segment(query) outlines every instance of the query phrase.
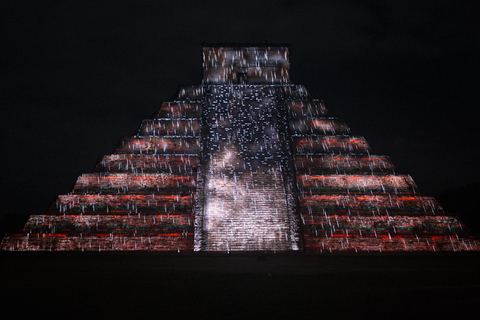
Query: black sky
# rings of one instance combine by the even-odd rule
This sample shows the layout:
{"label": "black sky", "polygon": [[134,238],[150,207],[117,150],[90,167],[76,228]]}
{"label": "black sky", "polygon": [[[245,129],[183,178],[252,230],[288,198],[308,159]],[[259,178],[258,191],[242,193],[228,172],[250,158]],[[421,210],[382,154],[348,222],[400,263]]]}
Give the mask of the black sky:
{"label": "black sky", "polygon": [[237,1],[172,1],[165,4],[160,1],[2,1],[2,50],[1,95],[2,213],[42,214],[56,195],[69,192],[79,174],[91,172],[101,155],[112,153],[121,137],[131,135],[138,127],[142,119],[149,117],[174,94],[179,84],[201,84],[201,42],[278,42],[291,44],[291,78],[293,83],[305,85],[314,98],[324,99],[331,115],[345,119],[352,129],[352,134],[365,136],[375,154],[389,154],[399,173],[410,173],[423,193],[430,194],[480,181],[479,156],[480,131],[478,127],[480,56],[479,7],[475,1]]}

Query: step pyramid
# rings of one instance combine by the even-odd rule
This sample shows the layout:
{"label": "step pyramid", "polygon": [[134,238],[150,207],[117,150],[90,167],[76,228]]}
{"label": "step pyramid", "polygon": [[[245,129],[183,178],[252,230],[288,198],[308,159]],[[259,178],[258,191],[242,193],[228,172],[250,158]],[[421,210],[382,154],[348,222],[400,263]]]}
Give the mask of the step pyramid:
{"label": "step pyramid", "polygon": [[144,120],[135,135],[123,138],[114,153],[103,157],[93,172],[79,176],[71,192],[57,197],[45,214],[31,215],[22,232],[5,235],[0,248],[7,251],[141,251],[194,252],[267,251],[271,252],[302,251],[313,254],[331,252],[480,251],[480,243],[456,217],[446,214],[434,198],[421,194],[409,174],[398,174],[387,156],[371,154],[370,146],[364,137],[352,135],[345,121],[329,116],[323,101],[311,98],[304,86],[291,84],[289,77],[289,45],[223,45],[208,44],[203,47],[203,85],[180,87],[175,99],[163,103],[154,118]]}

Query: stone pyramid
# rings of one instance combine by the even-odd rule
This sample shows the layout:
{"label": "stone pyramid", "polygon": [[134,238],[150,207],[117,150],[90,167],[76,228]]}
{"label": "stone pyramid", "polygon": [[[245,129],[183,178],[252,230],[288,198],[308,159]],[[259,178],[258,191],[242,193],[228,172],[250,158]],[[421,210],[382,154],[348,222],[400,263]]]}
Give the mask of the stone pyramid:
{"label": "stone pyramid", "polygon": [[363,137],[352,135],[345,121],[328,115],[324,102],[311,98],[304,86],[291,84],[289,77],[289,45],[270,45],[206,44],[203,48],[203,85],[180,87],[176,99],[163,103],[155,117],[143,121],[135,136],[123,138],[113,154],[104,156],[93,172],[81,175],[70,193],[58,197],[45,214],[31,215],[23,230],[17,234],[7,234],[0,245],[4,251],[118,251],[211,252],[250,251],[323,253],[328,252],[467,251],[480,249],[480,242],[469,233],[465,225],[455,217],[445,214],[435,199],[421,194],[412,178],[406,174],[397,174],[387,156],[371,155],[369,145]]}

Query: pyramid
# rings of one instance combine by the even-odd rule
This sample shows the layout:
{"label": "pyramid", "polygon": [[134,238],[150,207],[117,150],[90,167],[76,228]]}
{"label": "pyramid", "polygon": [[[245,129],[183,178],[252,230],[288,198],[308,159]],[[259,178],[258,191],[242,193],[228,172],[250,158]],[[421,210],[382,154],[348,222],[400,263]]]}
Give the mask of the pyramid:
{"label": "pyramid", "polygon": [[364,137],[353,135],[344,120],[329,116],[323,101],[311,98],[304,86],[291,84],[289,76],[289,46],[282,44],[272,45],[204,44],[203,49],[203,80],[201,85],[180,87],[175,99],[163,103],[154,117],[143,121],[135,135],[123,138],[114,153],[103,157],[93,172],[79,176],[71,192],[57,197],[45,214],[31,215],[22,232],[5,235],[0,248],[6,251],[110,251],[217,252],[256,251],[279,252],[302,251],[306,253],[351,252],[479,251],[480,243],[457,218],[446,214],[434,198],[421,194],[409,174],[397,174],[388,156],[371,154],[369,145]]}

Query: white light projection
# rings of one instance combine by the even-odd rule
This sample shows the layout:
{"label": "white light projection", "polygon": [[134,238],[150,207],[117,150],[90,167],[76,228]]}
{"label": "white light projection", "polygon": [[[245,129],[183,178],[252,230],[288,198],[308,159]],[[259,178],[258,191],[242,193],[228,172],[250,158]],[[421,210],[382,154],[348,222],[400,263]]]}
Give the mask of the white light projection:
{"label": "white light projection", "polygon": [[203,212],[195,214],[203,221],[196,225],[201,226],[202,239],[196,245],[196,250],[209,251],[276,251],[299,250],[297,224],[292,218],[295,214],[293,202],[285,172],[288,166],[286,162],[288,150],[286,135],[282,130],[282,111],[283,102],[280,88],[260,86],[226,86],[214,86],[207,93],[207,107],[205,112],[206,134],[204,153],[204,203]]}
{"label": "white light projection", "polygon": [[285,189],[280,168],[273,168],[268,172],[260,172],[238,175],[234,172],[232,176],[224,172],[225,168],[232,168],[236,164],[242,163],[238,157],[233,156],[233,152],[227,151],[222,159],[212,166],[207,174],[207,183],[206,188],[209,196],[205,204],[206,218],[203,225],[208,233],[208,250],[213,251],[219,250],[228,252],[238,250],[248,251],[257,250],[291,250],[297,247],[290,242],[290,229],[287,208],[285,201]]}

